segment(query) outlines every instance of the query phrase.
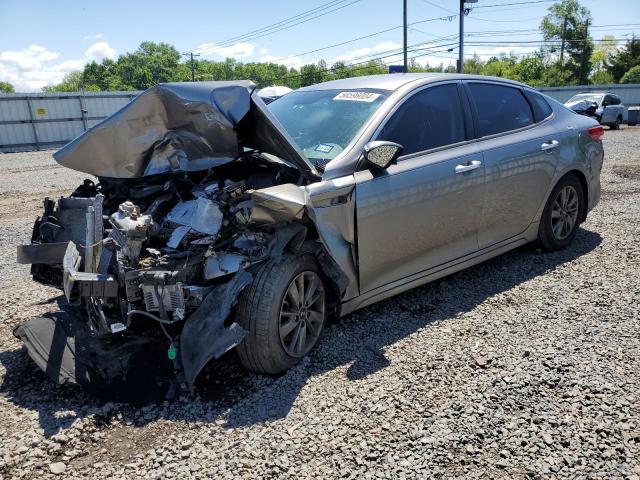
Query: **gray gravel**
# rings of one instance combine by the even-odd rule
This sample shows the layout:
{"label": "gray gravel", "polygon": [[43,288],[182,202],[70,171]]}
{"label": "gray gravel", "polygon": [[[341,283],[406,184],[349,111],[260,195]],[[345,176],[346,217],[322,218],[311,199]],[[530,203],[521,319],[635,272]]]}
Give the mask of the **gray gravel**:
{"label": "gray gravel", "polygon": [[34,366],[11,333],[12,327],[28,318],[54,308],[57,291],[37,286],[28,279],[28,269],[14,265],[14,244],[27,239],[42,196],[69,192],[83,176],[56,167],[48,152],[0,156],[0,288],[4,294],[0,301],[0,478],[309,478],[563,478],[640,479],[640,333],[638,328],[640,291],[640,127],[606,132],[602,200],[580,231],[572,248],[548,255],[527,246],[478,266],[358,312],[328,327],[320,348],[299,367],[276,379],[244,372],[233,354],[210,366],[197,396],[184,395],[174,401],[140,407],[94,400],[75,387],[57,388]]}

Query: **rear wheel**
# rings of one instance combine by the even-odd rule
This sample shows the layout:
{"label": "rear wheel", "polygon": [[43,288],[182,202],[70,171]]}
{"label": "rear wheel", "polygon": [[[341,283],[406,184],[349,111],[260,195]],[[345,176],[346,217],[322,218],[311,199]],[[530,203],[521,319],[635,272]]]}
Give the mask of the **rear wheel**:
{"label": "rear wheel", "polygon": [[616,119],[616,121],[611,125],[611,129],[615,130],[619,130],[622,122],[622,117],[619,115]]}
{"label": "rear wheel", "polygon": [[575,175],[571,174],[562,178],[553,190],[548,200],[542,215],[538,236],[538,242],[542,248],[548,251],[558,250],[566,247],[573,241],[580,223],[583,218],[586,206],[584,190],[580,181]]}
{"label": "rear wheel", "polygon": [[323,329],[327,314],[327,298],[324,278],[316,259],[310,253],[301,255],[286,255],[282,262],[268,262],[260,266],[254,273],[255,277],[253,283],[241,293],[235,319],[249,333],[237,349],[241,361],[246,368],[259,373],[278,374],[294,366],[317,345]]}

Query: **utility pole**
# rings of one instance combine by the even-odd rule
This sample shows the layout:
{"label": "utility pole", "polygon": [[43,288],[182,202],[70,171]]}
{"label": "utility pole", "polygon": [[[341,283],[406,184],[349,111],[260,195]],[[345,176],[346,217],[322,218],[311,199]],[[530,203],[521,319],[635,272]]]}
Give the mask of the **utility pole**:
{"label": "utility pole", "polygon": [[465,8],[465,3],[477,3],[479,0],[460,0],[459,17],[459,57],[457,69],[457,73],[463,73],[464,53],[464,18],[466,13],[469,13]]}
{"label": "utility pole", "polygon": [[460,0],[459,4],[459,56],[457,72],[462,74],[463,70],[464,50],[464,17],[465,5],[464,7],[465,0]]}
{"label": "utility pole", "polygon": [[563,65],[563,61],[565,46],[566,29],[567,25],[567,16],[565,15],[562,29],[561,38],[561,43],[560,60],[560,64]]}
{"label": "utility pole", "polygon": [[589,19],[586,19],[584,29],[584,38],[583,42],[581,60],[580,75],[579,82],[582,84],[586,84],[586,77],[589,72],[585,72],[586,68],[586,63],[587,59],[586,57],[587,45],[588,33]]}
{"label": "utility pole", "polygon": [[182,54],[190,56],[190,60],[191,80],[195,82],[195,66],[194,57],[197,57],[201,55],[199,54],[195,54],[192,52],[186,52]]}
{"label": "utility pole", "polygon": [[407,0],[403,0],[403,57],[404,73],[408,73],[407,45]]}

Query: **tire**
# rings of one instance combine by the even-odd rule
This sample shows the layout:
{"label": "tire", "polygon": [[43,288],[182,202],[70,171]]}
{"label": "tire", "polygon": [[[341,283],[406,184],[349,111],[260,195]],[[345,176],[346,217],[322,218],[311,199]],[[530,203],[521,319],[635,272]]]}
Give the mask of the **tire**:
{"label": "tire", "polygon": [[[586,196],[581,183],[574,174],[569,174],[561,179],[554,188],[545,206],[540,223],[538,235],[538,244],[543,250],[550,251],[560,250],[570,245],[576,234],[581,221],[585,218]],[[563,207],[563,191],[567,199]],[[573,203],[575,197],[575,210]]]}
{"label": "tire", "polygon": [[[270,261],[260,265],[253,273],[254,281],[241,294],[234,318],[248,333],[237,349],[240,360],[245,367],[254,372],[274,375],[281,373],[297,364],[316,346],[320,338],[327,316],[327,290],[328,280],[324,276],[315,257],[307,253],[299,255],[286,254],[281,262]],[[297,291],[301,277],[304,288],[308,287],[310,292],[314,277],[318,283],[316,293],[322,297],[309,307],[302,305],[295,306],[290,289]],[[303,336],[304,348],[297,348],[300,342],[294,343],[296,332],[298,332],[297,341]],[[294,329],[285,335],[289,328]],[[291,328],[291,322],[296,323]]]}
{"label": "tire", "polygon": [[619,130],[622,122],[622,117],[619,115],[616,119],[616,121],[609,127],[613,130]]}

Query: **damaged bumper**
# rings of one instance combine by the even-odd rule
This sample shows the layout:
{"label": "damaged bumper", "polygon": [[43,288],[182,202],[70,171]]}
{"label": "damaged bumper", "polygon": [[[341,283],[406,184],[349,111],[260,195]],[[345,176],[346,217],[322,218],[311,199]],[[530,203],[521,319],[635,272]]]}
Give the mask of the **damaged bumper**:
{"label": "damaged bumper", "polygon": [[265,261],[280,261],[286,248],[300,248],[311,230],[314,250],[326,275],[334,283],[336,300],[354,297],[358,291],[355,259],[353,185],[305,185],[318,174],[260,104],[254,102],[249,83],[196,85],[174,84],[155,87],[115,114],[56,153],[55,158],[60,164],[99,176],[96,183],[87,179],[70,197],[44,200],[44,213],[35,223],[30,244],[17,246],[18,263],[30,264],[33,280],[60,288],[74,313],[67,312],[28,321],[14,330],[36,363],[57,383],[123,379],[141,364],[140,351],[162,352],[154,363],[169,369],[180,384],[192,389],[203,365],[238,345],[247,333],[232,318],[231,312],[243,289],[253,281],[251,271]]}

